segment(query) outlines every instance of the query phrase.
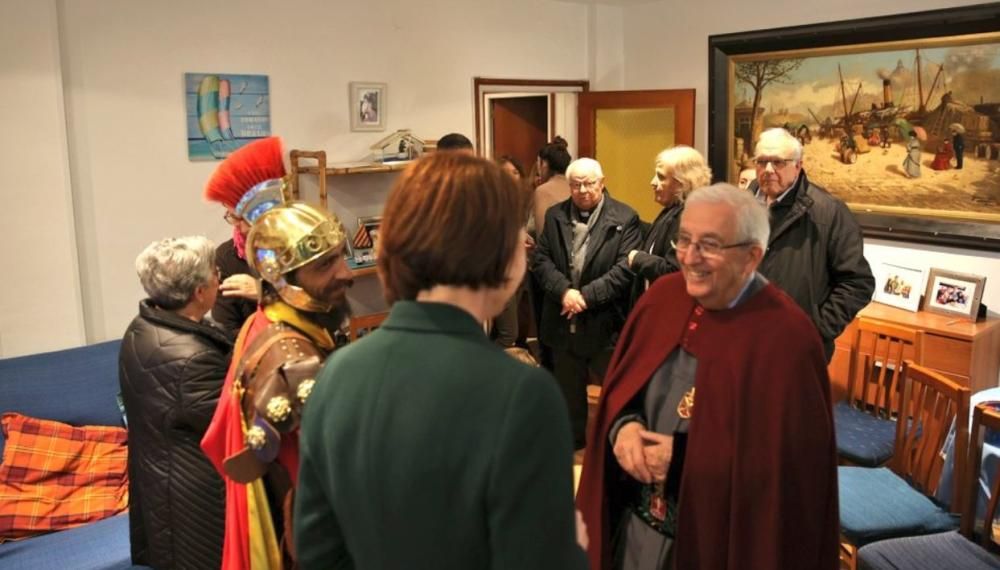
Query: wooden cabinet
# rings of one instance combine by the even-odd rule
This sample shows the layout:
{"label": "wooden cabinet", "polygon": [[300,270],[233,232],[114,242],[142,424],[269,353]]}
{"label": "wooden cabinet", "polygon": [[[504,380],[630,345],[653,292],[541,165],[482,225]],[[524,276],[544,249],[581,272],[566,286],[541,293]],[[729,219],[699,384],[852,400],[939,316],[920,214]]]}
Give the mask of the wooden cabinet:
{"label": "wooden cabinet", "polygon": [[[936,370],[976,392],[997,386],[1000,373],[1000,318],[992,317],[974,323],[938,314],[921,311],[915,313],[878,303],[870,303],[857,316],[924,331],[923,365]],[[834,398],[840,399],[845,395],[851,348],[856,336],[856,319],[836,341],[836,351],[829,367]],[[859,350],[863,354],[872,349],[863,342]],[[913,354],[905,354],[903,358],[914,358]]]}

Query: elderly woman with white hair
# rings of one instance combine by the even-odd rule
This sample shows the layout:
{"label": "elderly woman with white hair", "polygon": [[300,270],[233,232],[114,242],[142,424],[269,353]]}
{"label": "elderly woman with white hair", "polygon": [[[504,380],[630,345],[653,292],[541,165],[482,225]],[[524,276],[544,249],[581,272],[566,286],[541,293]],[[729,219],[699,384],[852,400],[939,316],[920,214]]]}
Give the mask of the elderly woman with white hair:
{"label": "elderly woman with white hair", "polygon": [[532,270],[544,293],[540,327],[540,341],[553,349],[554,371],[568,405],[576,449],[584,448],[586,441],[587,400],[586,389],[590,375],[602,378],[625,318],[632,275],[625,266],[628,252],[640,246],[639,218],[632,208],[612,198],[605,189],[602,167],[595,159],[583,158],[570,163],[566,171],[571,196],[548,209],[532,262]]}
{"label": "elderly woman with white hair", "polygon": [[148,297],[139,303],[139,312],[124,333],[119,360],[119,376],[129,430],[130,539],[133,564],[162,568],[216,568],[221,565],[224,519],[224,489],[222,480],[202,452],[199,444],[215,409],[229,363],[232,343],[227,334],[204,319],[215,303],[219,287],[214,244],[204,236],[164,239],[150,244],[136,259],[136,271]]}
{"label": "elderly woman with white hair", "polygon": [[639,249],[630,251],[628,255],[628,267],[636,276],[631,292],[630,307],[653,281],[661,276],[678,270],[679,266],[670,241],[675,240],[685,197],[695,189],[708,185],[711,180],[711,171],[702,155],[692,147],[680,145],[660,151],[655,160],[654,175],[650,182],[655,202],[661,205],[662,209],[649,228]]}

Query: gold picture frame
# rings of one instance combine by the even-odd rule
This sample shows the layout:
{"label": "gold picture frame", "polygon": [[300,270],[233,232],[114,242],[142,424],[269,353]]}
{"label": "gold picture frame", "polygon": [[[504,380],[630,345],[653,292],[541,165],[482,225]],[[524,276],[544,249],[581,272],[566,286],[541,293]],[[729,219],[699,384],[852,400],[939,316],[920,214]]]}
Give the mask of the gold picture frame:
{"label": "gold picture frame", "polygon": [[[713,36],[709,37],[709,159],[716,178],[735,183],[761,129],[783,126],[805,143],[803,162],[808,178],[846,202],[869,237],[1000,251],[1000,100],[1000,69],[991,56],[1000,46],[1000,3],[856,20]],[[912,178],[902,164],[908,156],[911,130],[919,144],[914,154],[921,176]],[[991,54],[982,65],[959,67],[959,63],[984,51]],[[956,169],[959,155],[964,159],[964,168]]]}

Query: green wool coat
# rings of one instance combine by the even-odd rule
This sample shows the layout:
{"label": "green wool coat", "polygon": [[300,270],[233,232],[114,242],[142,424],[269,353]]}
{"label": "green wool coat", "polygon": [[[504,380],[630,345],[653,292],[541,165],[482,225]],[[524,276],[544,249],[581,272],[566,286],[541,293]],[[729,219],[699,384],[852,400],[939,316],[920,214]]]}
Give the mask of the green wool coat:
{"label": "green wool coat", "polygon": [[301,431],[301,464],[295,509],[294,532],[299,562],[303,568],[414,569],[586,569],[586,554],[576,545],[572,488],[572,443],[566,407],[550,374],[516,361],[493,345],[470,314],[449,304],[398,301],[380,329],[333,354],[322,371],[305,408]]}

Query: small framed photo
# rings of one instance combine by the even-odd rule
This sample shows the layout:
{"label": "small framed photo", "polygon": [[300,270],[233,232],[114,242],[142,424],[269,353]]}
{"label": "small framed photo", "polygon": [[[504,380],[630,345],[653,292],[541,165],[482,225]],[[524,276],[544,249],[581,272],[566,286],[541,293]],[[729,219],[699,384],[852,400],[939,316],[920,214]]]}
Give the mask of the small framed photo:
{"label": "small framed photo", "polygon": [[924,274],[922,269],[903,266],[890,263],[881,263],[876,272],[876,286],[874,298],[875,301],[916,313],[920,307],[920,295]]}
{"label": "small framed photo", "polygon": [[363,217],[358,219],[358,228],[351,242],[353,263],[350,264],[352,268],[358,268],[367,267],[375,265],[377,253],[377,249],[381,216],[373,216],[369,217]]}
{"label": "small framed photo", "polygon": [[350,82],[349,85],[350,123],[352,131],[383,131],[386,127],[386,93],[387,87],[385,83]]}
{"label": "small framed photo", "polygon": [[976,320],[981,301],[986,277],[953,272],[931,267],[925,294],[924,310],[937,313]]}

